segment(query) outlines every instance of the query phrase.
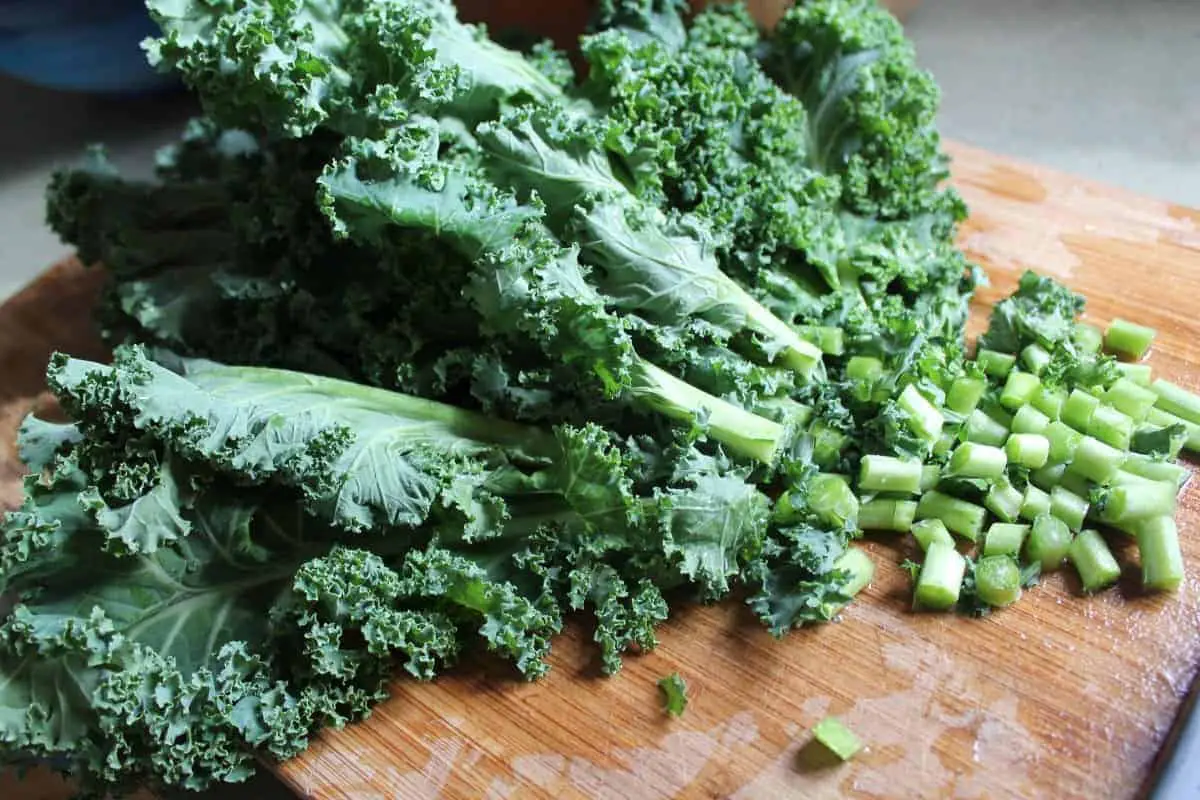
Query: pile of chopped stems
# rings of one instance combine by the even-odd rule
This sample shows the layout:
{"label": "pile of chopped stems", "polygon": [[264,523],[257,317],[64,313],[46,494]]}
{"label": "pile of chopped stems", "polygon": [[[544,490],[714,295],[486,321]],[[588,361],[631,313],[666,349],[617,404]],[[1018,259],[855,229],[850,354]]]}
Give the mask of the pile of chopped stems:
{"label": "pile of chopped stems", "polygon": [[[923,556],[922,563],[906,562],[915,580],[914,607],[931,610],[957,609],[976,614],[1015,603],[1040,574],[1071,564],[1085,593],[1099,592],[1117,582],[1122,569],[1109,543],[1114,539],[1133,539],[1139,555],[1142,587],[1149,591],[1173,591],[1183,582],[1184,567],[1175,516],[1178,496],[1192,473],[1176,460],[1182,450],[1200,450],[1200,396],[1152,374],[1150,365],[1142,362],[1155,336],[1154,330],[1116,318],[1105,331],[1073,318],[1083,302],[1049,280],[1027,272],[1017,293],[999,305],[966,374],[941,387],[945,397],[930,416],[932,429],[941,428],[928,461],[873,455],[861,459],[857,485],[864,505],[859,519],[864,528],[911,533]],[[1033,305],[1055,305],[1057,338],[1039,342],[1034,315]]]}

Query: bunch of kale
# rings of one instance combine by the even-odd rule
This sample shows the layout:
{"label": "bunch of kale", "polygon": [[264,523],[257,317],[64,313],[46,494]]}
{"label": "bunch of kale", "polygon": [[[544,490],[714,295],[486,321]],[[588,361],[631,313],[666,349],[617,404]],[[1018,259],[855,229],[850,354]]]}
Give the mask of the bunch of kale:
{"label": "bunch of kale", "polygon": [[[110,366],[56,356],[48,380],[71,422],[27,421],[20,445],[30,473],[24,506],[3,523],[0,584],[21,601],[0,630],[0,753],[61,757],[100,787],[153,781],[192,788],[246,777],[256,758],[293,756],[316,729],[366,714],[397,668],[426,680],[472,647],[507,657],[528,678],[543,674],[550,641],[571,611],[590,611],[604,671],[617,671],[623,652],[652,647],[670,599],[713,601],[738,590],[773,633],[833,617],[870,578],[870,562],[854,547],[858,500],[843,477],[865,451],[927,456],[934,445],[900,395],[911,383],[924,390],[962,371],[962,327],[976,275],[952,244],[963,204],[941,185],[947,168],[933,123],[939,95],[892,18],[868,0],[818,0],[798,6],[765,38],[741,5],[716,7],[689,20],[674,0],[607,0],[581,43],[583,77],[548,46],[509,51],[458,18],[449,0],[149,0],[163,36],[147,44],[152,62],[182,75],[206,112],[161,157],[155,182],[122,179],[96,150],[81,167],[57,174],[49,191],[49,221],[87,262],[103,263],[110,277],[99,316],[117,355]],[[868,389],[845,368],[853,357],[879,359],[884,377]]]}

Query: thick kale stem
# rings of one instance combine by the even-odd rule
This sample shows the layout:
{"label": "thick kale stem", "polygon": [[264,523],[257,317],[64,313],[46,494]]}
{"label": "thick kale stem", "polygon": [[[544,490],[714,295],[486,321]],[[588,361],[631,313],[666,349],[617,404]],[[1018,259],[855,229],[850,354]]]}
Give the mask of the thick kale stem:
{"label": "thick kale stem", "polygon": [[686,422],[703,422],[710,436],[735,454],[749,457],[767,464],[774,463],[787,431],[785,427],[704,392],[645,361],[640,361],[635,365],[630,394],[640,402],[669,417]]}

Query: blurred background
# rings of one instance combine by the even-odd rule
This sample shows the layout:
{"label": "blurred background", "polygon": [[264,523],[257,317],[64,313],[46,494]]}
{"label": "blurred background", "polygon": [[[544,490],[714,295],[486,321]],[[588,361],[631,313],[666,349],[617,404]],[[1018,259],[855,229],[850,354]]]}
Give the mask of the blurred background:
{"label": "blurred background", "polygon": [[[942,128],[946,136],[1184,204],[1200,207],[1200,0],[892,0],[910,10],[905,21],[923,63],[933,71],[944,92]],[[119,165],[146,170],[148,153],[171,138],[194,107],[185,95],[158,92],[132,98],[47,88],[11,76],[12,70],[54,85],[100,89],[121,85],[148,90],[160,79],[146,68],[136,42],[151,30],[134,0],[0,0],[0,73],[0,112],[0,298],[6,297],[67,251],[43,225],[42,192],[51,169],[74,159],[88,142],[108,143]],[[39,37],[13,37],[12,30],[41,21],[52,7],[64,9],[75,29],[58,25]],[[511,6],[529,15],[538,4],[519,0],[461,0],[467,7]],[[100,19],[106,20],[104,36],[80,36],[78,27]],[[754,0],[760,6],[778,5],[777,0]]]}

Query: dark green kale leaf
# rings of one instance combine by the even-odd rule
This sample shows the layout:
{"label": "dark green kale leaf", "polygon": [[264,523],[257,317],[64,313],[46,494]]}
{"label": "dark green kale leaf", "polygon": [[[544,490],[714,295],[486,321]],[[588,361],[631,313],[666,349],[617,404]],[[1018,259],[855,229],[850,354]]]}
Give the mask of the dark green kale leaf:
{"label": "dark green kale leaf", "polygon": [[917,66],[915,52],[894,15],[873,0],[813,0],[795,5],[784,16],[762,49],[763,65],[785,90],[799,99],[808,111],[809,148],[819,168],[841,178],[843,204],[857,214],[885,219],[910,218],[929,212],[946,213],[954,220],[966,215],[957,195],[939,185],[948,177],[948,161],[941,147],[935,119],[941,95],[931,75]]}
{"label": "dark green kale leaf", "polygon": [[[0,626],[0,727],[9,751],[66,758],[81,777],[107,788],[146,782],[195,788],[246,778],[258,757],[290,758],[319,727],[358,719],[384,697],[395,667],[428,680],[475,642],[509,660],[528,679],[544,674],[550,641],[572,608],[592,611],[605,672],[619,670],[622,653],[655,647],[654,629],[669,613],[661,588],[684,587],[710,599],[729,592],[766,535],[768,500],[727,465],[688,448],[668,456],[654,493],[638,493],[646,450],[631,451],[598,426],[540,431],[421,399],[309,374],[168,358],[170,372],[135,348],[119,350],[111,367],[59,357],[51,364],[50,383],[72,423],[28,422],[22,450],[31,460],[24,507],[5,518],[0,545],[0,584],[19,604]],[[167,732],[189,732],[186,748]],[[179,524],[159,524],[166,509]]]}

